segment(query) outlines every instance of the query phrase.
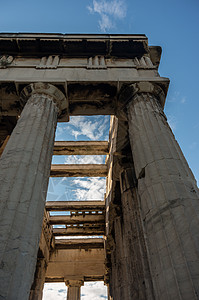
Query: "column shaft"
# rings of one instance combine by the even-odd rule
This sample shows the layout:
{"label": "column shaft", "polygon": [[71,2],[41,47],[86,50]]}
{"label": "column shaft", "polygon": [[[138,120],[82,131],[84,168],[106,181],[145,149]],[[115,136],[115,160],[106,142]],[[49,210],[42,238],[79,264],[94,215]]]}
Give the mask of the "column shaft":
{"label": "column shaft", "polygon": [[78,286],[70,286],[68,287],[67,296],[67,300],[80,300],[80,287]]}
{"label": "column shaft", "polygon": [[64,283],[66,284],[68,288],[67,293],[67,300],[80,300],[80,291],[81,287],[84,283],[83,280],[71,279],[69,280],[68,280]]}
{"label": "column shaft", "polygon": [[34,277],[34,281],[32,285],[30,293],[29,300],[42,300],[43,293],[43,289],[45,281],[46,268],[47,266],[46,262],[44,258],[38,258]]}
{"label": "column shaft", "polygon": [[38,248],[42,225],[43,215],[52,155],[57,115],[57,110],[51,97],[43,94],[34,94],[29,99],[14,130],[2,155],[0,162],[0,252],[0,291],[1,299],[18,300],[24,300],[28,299],[36,265]]}
{"label": "column shaft", "polygon": [[125,255],[125,245],[122,230],[122,216],[117,216],[114,220],[114,238],[115,242],[114,247],[111,254],[112,272],[111,276],[112,284],[112,295],[114,300],[121,300],[119,299],[129,300],[128,279],[128,275],[129,271]]}
{"label": "column shaft", "polygon": [[199,246],[198,242],[199,232],[199,223],[198,219],[199,211],[199,194],[194,177],[168,125],[161,107],[157,99],[152,93],[141,93],[133,95],[128,107],[128,113],[129,133],[136,174],[138,181],[138,191],[140,198],[140,205],[146,236],[147,248],[149,256],[151,273],[154,287],[156,299],[198,299],[199,295]]}
{"label": "column shaft", "polygon": [[126,282],[128,291],[128,300],[132,299],[138,300],[138,299],[142,300],[146,299],[149,300],[154,298],[152,283],[145,243],[144,236],[143,224],[142,224],[136,185],[136,181],[132,166],[132,168],[124,169],[121,173],[120,177],[121,195],[122,211],[123,227],[123,246],[125,254],[126,259],[126,263],[128,270]]}

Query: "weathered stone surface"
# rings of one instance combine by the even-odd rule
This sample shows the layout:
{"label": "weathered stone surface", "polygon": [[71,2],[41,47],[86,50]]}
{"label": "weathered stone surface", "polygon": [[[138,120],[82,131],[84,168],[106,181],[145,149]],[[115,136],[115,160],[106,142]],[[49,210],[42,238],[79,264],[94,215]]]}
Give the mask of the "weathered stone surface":
{"label": "weathered stone surface", "polygon": [[104,155],[108,154],[108,142],[106,141],[74,141],[76,142],[70,141],[56,141],[54,145],[54,152],[53,150],[54,155]]}
{"label": "weathered stone surface", "polygon": [[42,300],[44,283],[45,283],[45,277],[47,265],[45,259],[43,258],[38,258],[34,277],[34,281],[31,287],[30,293],[29,300]]}
{"label": "weathered stone surface", "polygon": [[199,262],[199,252],[198,243],[199,225],[198,221],[199,205],[199,193],[195,180],[167,122],[161,107],[159,97],[162,93],[159,87],[157,88],[149,84],[146,86],[132,86],[135,92],[129,99],[130,101],[127,109],[129,126],[129,133],[136,174],[138,181],[138,193],[140,197],[140,204],[145,233],[151,272],[156,299],[197,299],[199,295],[199,275],[197,266]]}
{"label": "weathered stone surface", "polygon": [[51,97],[44,95],[34,94],[28,101],[1,157],[0,164],[0,179],[1,184],[0,193],[0,233],[0,258],[1,262],[0,277],[0,298],[13,300],[22,299],[28,299],[30,289],[33,278],[35,268],[45,202],[49,174],[54,142],[54,134],[56,125],[57,111],[56,107]]}
{"label": "weathered stone surface", "polygon": [[78,239],[77,238],[73,239],[56,239],[55,242],[56,249],[85,249],[89,250],[94,249],[104,249],[104,240],[101,238],[82,238]]}
{"label": "weathered stone surface", "polygon": [[49,221],[50,224],[56,224],[54,225],[61,224],[75,224],[92,223],[99,223],[103,224],[104,222],[104,215],[100,214],[78,214],[77,215],[61,216],[50,216]]}
{"label": "weathered stone surface", "polygon": [[66,284],[68,288],[67,295],[67,300],[80,300],[80,289],[83,284],[84,284],[83,280],[76,280],[78,279],[74,280],[74,279],[71,280],[72,279],[68,280],[64,283]]}
{"label": "weathered stone surface", "polygon": [[105,202],[103,201],[99,201],[91,200],[93,201],[86,200],[88,201],[55,201],[57,202],[51,201],[47,201],[45,206],[47,211],[82,211],[80,212],[87,211],[104,211],[105,209]]}
{"label": "weathered stone surface", "polygon": [[110,299],[153,299],[153,292],[147,258],[146,250],[138,200],[136,191],[137,187],[137,181],[133,173],[133,167],[131,154],[131,150],[128,143],[128,128],[125,116],[120,114],[119,120],[115,117],[111,119],[110,138],[109,144],[110,144],[109,174],[107,182],[106,221],[106,233],[107,237],[106,250],[106,282],[108,283]]}
{"label": "weathered stone surface", "polygon": [[59,249],[53,252],[50,258],[47,269],[46,276],[46,282],[63,282],[65,277],[65,279],[77,276],[85,278],[89,281],[98,280],[104,280],[104,248],[89,248],[85,249],[81,248],[75,249]]}
{"label": "weathered stone surface", "polygon": [[154,296],[149,264],[144,236],[143,223],[142,225],[141,214],[139,204],[139,197],[137,191],[137,181],[134,174],[133,167],[125,169],[121,172],[120,178],[121,192],[122,216],[123,222],[122,226],[123,230],[122,235],[123,235],[124,251],[126,259],[126,263],[128,266],[128,271],[126,280],[127,282],[127,288],[129,293],[127,299],[154,299]]}
{"label": "weathered stone surface", "polygon": [[106,177],[107,175],[107,166],[104,164],[54,164],[52,165],[51,166],[51,177]]}

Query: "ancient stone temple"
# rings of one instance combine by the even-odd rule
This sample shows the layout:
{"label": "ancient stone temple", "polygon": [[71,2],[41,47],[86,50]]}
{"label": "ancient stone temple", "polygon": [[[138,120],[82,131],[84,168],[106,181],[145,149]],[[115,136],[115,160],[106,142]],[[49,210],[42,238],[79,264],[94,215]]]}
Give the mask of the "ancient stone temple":
{"label": "ancient stone temple", "polygon": [[[195,179],[168,124],[163,110],[169,82],[168,78],[160,77],[158,70],[161,54],[161,48],[157,46],[149,46],[146,35],[107,35],[13,34],[0,34],[0,227],[0,300],[41,300],[44,282],[65,282],[68,289],[67,300],[79,300],[81,286],[87,281],[104,281],[108,288],[108,300],[167,299],[199,299],[199,194]],[[56,177],[106,177],[106,192],[104,201],[46,201],[46,196],[49,176]],[[57,122],[70,122],[70,117],[82,115],[111,115],[109,141],[96,141],[82,142],[61,141],[53,142]],[[87,154],[106,155],[106,163],[102,165],[52,165],[51,160],[53,155]],[[52,211],[69,212],[68,215],[51,215]],[[57,229],[58,223],[65,226]]]}

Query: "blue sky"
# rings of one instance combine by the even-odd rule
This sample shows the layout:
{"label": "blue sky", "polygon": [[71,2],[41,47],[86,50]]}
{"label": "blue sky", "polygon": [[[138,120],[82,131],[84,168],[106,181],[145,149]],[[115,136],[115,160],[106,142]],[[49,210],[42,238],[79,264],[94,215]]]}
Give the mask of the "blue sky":
{"label": "blue sky", "polygon": [[[159,70],[160,76],[169,77],[171,81],[165,107],[165,111],[172,129],[197,180],[199,183],[199,112],[198,77],[199,61],[198,57],[199,41],[199,0],[169,0],[165,1],[155,0],[61,0],[54,1],[49,0],[9,0],[1,1],[0,18],[0,32],[28,32],[85,33],[123,33],[127,34],[142,33],[146,34],[149,39],[149,45],[161,45],[163,52]],[[95,120],[84,118],[73,119],[72,125],[63,125],[57,131],[57,139],[82,139],[86,140],[98,138],[102,140],[107,138],[106,134],[107,128],[102,128],[100,133],[98,128],[103,122],[99,119]],[[99,179],[98,184],[91,178],[87,186],[85,182],[78,181],[68,183],[51,183],[51,195],[57,193],[56,185],[63,196],[63,192],[67,194],[69,189],[72,190],[71,194],[80,200],[83,189],[85,191],[84,196],[91,197],[95,194],[103,196],[103,179]],[[100,292],[90,293],[85,289],[82,299],[95,300],[104,299],[104,289],[100,286]],[[45,299],[56,296],[60,300],[65,299],[65,294],[61,290],[66,288],[57,288],[45,292]],[[87,124],[88,132],[82,132],[81,121],[83,125]],[[80,190],[79,194],[75,194],[74,185]],[[81,162],[77,156],[72,162]],[[98,163],[102,162],[104,158],[98,158]],[[62,136],[67,132],[71,133],[67,136]],[[68,158],[62,158],[66,163]],[[58,162],[55,157],[53,162]],[[94,190],[96,186],[100,189]],[[99,122],[99,126],[94,123]],[[59,189],[62,184],[62,190]]]}
{"label": "blue sky", "polygon": [[149,45],[162,45],[163,52],[159,70],[161,75],[170,78],[171,82],[167,99],[165,110],[176,137],[198,181],[199,181],[199,162],[198,158],[199,150],[199,119],[198,114],[199,110],[198,89],[198,70],[199,62],[197,52],[199,44],[198,33],[199,35],[199,20],[198,16],[199,8],[199,4],[198,0],[169,0],[165,1],[153,0],[73,0],[56,0],[58,1],[46,0],[9,0],[1,2],[0,19],[0,32],[46,32],[69,33],[142,33],[146,34],[149,39]]}

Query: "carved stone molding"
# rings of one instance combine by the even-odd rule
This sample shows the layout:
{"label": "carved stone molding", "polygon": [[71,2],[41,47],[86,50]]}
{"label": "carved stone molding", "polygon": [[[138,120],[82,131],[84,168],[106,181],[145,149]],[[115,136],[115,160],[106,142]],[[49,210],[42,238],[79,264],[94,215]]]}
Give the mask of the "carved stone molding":
{"label": "carved stone molding", "polygon": [[41,58],[39,65],[36,66],[36,69],[56,69],[59,64],[59,56],[53,56],[51,55],[47,57],[46,56]]}
{"label": "carved stone molding", "polygon": [[104,56],[98,56],[98,55],[94,57],[90,57],[88,58],[87,69],[105,69],[107,68]]}
{"label": "carved stone molding", "polygon": [[6,55],[2,55],[1,57],[0,55],[0,69],[3,68],[3,69],[10,65],[13,61],[14,60],[13,56]]}

